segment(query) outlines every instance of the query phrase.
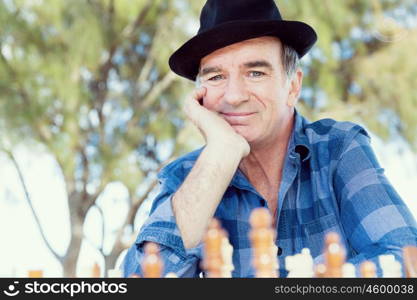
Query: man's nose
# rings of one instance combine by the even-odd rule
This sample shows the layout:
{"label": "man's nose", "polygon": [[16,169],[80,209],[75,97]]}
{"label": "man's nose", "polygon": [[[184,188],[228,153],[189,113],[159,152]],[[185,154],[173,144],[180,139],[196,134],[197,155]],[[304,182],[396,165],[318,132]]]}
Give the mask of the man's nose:
{"label": "man's nose", "polygon": [[229,104],[233,106],[237,106],[243,102],[248,101],[248,96],[249,98],[247,91],[244,81],[242,78],[230,78],[227,83],[224,95],[224,101]]}

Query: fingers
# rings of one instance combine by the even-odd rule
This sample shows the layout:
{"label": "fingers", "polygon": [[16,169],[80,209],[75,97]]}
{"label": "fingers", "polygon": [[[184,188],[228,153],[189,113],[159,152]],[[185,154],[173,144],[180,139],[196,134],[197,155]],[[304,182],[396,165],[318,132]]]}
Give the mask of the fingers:
{"label": "fingers", "polygon": [[202,100],[206,93],[207,89],[205,87],[201,87],[194,90],[194,92],[192,94],[192,98],[199,102],[200,105],[202,105]]}
{"label": "fingers", "polygon": [[183,107],[184,111],[188,117],[192,120],[196,120],[198,114],[204,109],[202,106],[202,100],[206,93],[206,88],[204,87],[200,87],[192,92],[192,94],[186,99]]}
{"label": "fingers", "polygon": [[192,92],[192,93],[190,97],[190,104],[193,105],[197,104],[202,106],[203,104],[203,99],[206,93],[206,89],[205,87],[201,87],[196,89]]}

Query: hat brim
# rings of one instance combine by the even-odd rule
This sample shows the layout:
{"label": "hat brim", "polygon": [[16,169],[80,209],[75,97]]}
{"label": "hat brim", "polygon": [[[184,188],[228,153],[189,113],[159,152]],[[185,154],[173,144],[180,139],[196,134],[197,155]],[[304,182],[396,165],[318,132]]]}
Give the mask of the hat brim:
{"label": "hat brim", "polygon": [[198,73],[199,65],[202,58],[216,50],[241,41],[262,36],[275,36],[279,38],[281,42],[294,48],[300,58],[305,55],[317,40],[317,36],[313,28],[305,23],[297,21],[269,21],[234,21],[225,23],[205,32],[200,33],[189,40],[170,56],[169,65],[172,70],[179,75],[194,81]]}

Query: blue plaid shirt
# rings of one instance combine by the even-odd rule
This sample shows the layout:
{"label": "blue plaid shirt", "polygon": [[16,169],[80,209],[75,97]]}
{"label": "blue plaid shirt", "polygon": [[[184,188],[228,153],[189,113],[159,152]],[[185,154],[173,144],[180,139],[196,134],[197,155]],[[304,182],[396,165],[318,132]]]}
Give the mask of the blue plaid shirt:
{"label": "blue plaid shirt", "polygon": [[[379,254],[393,254],[401,262],[402,248],[407,245],[417,245],[417,224],[405,204],[388,181],[371,148],[369,136],[363,128],[350,122],[337,122],[331,119],[324,119],[311,123],[296,112],[293,133],[289,143],[278,197],[277,230],[276,245],[280,248],[278,257],[281,277],[287,276],[284,263],[286,255],[293,255],[300,252],[302,248],[309,247],[315,263],[323,262],[323,248],[325,235],[329,232],[338,232],[346,249],[347,259],[357,267],[363,260],[371,260],[377,263]],[[165,167],[158,176],[161,182],[159,194],[154,201],[149,217],[141,229],[135,243],[129,250],[122,265],[125,277],[135,273],[141,274],[140,262],[143,256],[143,246],[145,241],[152,241],[160,244],[166,272],[173,272],[182,277],[195,277],[201,272],[200,265],[202,258],[202,245],[189,249],[185,249],[171,208],[171,198],[192,168],[202,149],[198,149],[176,160]],[[234,266],[233,277],[254,277],[251,245],[248,236],[251,227],[248,222],[251,211],[257,207],[267,207],[267,203],[238,168],[215,213],[215,217],[221,221],[223,227],[228,231],[230,242],[234,248],[233,259]],[[379,276],[381,271],[378,266]]]}

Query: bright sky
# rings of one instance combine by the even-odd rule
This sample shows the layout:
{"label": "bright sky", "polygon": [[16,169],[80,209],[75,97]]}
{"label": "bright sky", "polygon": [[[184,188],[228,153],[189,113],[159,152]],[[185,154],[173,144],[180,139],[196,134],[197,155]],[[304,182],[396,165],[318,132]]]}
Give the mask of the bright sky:
{"label": "bright sky", "polygon": [[[16,171],[4,155],[0,153],[0,238],[2,242],[0,249],[0,277],[13,277],[26,276],[28,269],[43,269],[46,277],[62,277],[62,271],[59,264],[49,252],[42,240],[24,196]],[[62,176],[53,159],[48,155],[32,148],[26,149],[20,148],[15,153],[23,170],[24,175],[35,206],[45,230],[47,236],[55,250],[60,253],[64,252],[69,242],[69,231],[68,212],[64,187]],[[386,145],[378,138],[373,137],[372,143],[382,166],[385,168],[388,177],[406,202],[417,219],[417,156],[411,152],[406,144],[400,141]],[[105,217],[109,222],[109,231],[116,228],[124,218],[127,210],[126,200],[127,191],[122,184],[116,182],[109,185],[98,201],[103,210]],[[93,246],[100,244],[101,230],[101,220],[100,215],[96,209],[89,212],[85,228],[85,234],[89,237],[90,243],[83,243],[78,269],[80,276],[97,261],[102,265],[102,259]],[[150,200],[142,206],[137,221],[138,226],[144,221],[150,207]],[[106,239],[105,250],[110,248],[112,239]]]}
{"label": "bright sky", "polygon": [[[44,276],[57,277],[62,276],[62,270],[59,264],[51,254],[42,239],[25,198],[17,173],[12,164],[6,159],[5,155],[0,154],[0,237],[2,241],[0,249],[0,277],[11,276],[26,276],[28,269],[44,269]],[[64,253],[69,243],[69,218],[64,184],[61,173],[53,159],[47,154],[29,149],[20,148],[15,153],[21,167],[36,210],[52,247],[60,254]],[[106,231],[110,232],[118,227],[124,219],[127,209],[127,190],[121,183],[115,182],[108,185],[97,201],[103,211],[106,220],[108,220]],[[94,247],[101,244],[101,217],[96,208],[89,211],[84,229],[85,235],[89,238],[89,242],[83,244],[78,269],[79,274],[83,274],[96,262],[103,264],[102,258]],[[147,201],[141,208],[136,222],[138,226],[143,222],[150,208],[151,203]],[[105,239],[104,249],[110,251],[112,237]]]}

